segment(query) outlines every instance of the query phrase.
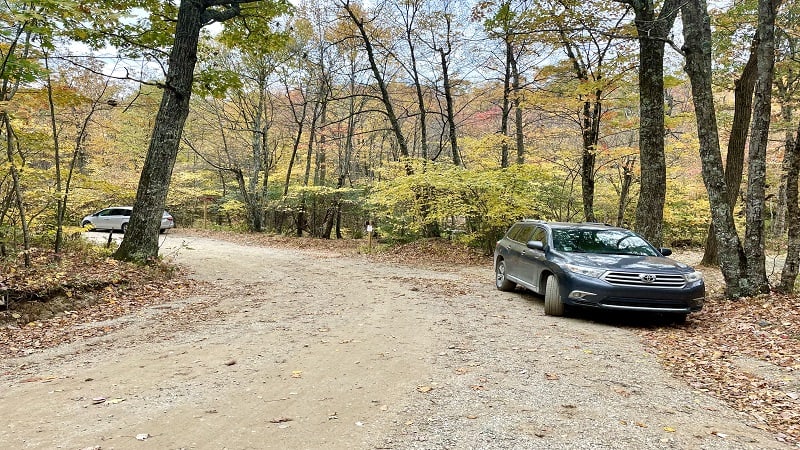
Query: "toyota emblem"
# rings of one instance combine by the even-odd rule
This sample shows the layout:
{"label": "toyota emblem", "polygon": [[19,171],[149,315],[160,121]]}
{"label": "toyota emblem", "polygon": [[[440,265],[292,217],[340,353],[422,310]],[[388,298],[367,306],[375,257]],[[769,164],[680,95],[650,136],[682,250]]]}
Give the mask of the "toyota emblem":
{"label": "toyota emblem", "polygon": [[656,280],[657,276],[654,274],[640,274],[639,277],[644,283],[652,283]]}

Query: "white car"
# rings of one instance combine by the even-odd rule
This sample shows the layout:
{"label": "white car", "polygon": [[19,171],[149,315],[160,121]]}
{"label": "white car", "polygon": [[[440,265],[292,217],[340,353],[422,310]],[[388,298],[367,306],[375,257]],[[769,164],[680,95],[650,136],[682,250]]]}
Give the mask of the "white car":
{"label": "white car", "polygon": [[[81,220],[81,226],[87,228],[97,230],[118,230],[124,233],[127,227],[133,207],[123,206],[125,207],[109,207],[94,213],[85,217]],[[168,229],[174,228],[174,219],[168,212],[164,211],[161,221],[160,232],[163,233]]]}

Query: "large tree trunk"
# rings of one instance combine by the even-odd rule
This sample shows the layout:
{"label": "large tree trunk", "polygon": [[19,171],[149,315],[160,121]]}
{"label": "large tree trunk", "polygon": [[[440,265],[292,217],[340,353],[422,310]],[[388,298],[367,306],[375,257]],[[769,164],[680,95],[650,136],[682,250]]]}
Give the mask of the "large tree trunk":
{"label": "large tree trunk", "polygon": [[786,197],[788,229],[788,240],[786,260],[782,272],[778,291],[788,294],[793,292],[798,273],[798,267],[800,263],[800,206],[798,202],[798,178],[800,174],[800,124],[799,122],[794,145],[786,149],[787,177]]}
{"label": "large tree trunk", "polygon": [[[758,37],[756,36],[753,41],[749,58],[743,70],[740,78],[734,82],[734,113],[731,131],[728,142],[725,169],[725,177],[729,207],[734,210],[737,200],[743,176],[745,150],[752,112],[753,96],[757,73],[757,53]],[[705,249],[701,264],[706,265],[718,265],[718,248],[713,221],[706,241]]]}
{"label": "large tree trunk", "polygon": [[641,187],[636,212],[636,230],[659,248],[663,243],[663,215],[666,193],[666,172],[664,126],[664,45],[674,23],[680,2],[676,0],[666,0],[657,19],[654,11],[653,0],[631,1],[634,7],[638,38],[640,48],[639,63],[640,124],[639,137],[639,148],[641,164]]}
{"label": "large tree trunk", "polygon": [[591,222],[596,222],[594,211],[595,171],[597,149],[597,145],[599,140],[599,125],[601,113],[600,93],[598,91],[593,102],[585,102],[583,107],[582,120],[582,143],[583,141],[581,174],[582,186],[582,196],[585,220]]}
{"label": "large tree trunk", "polygon": [[175,36],[168,63],[168,70],[161,103],[155,121],[150,143],[142,171],[132,214],[123,240],[115,254],[116,259],[144,262],[158,255],[158,240],[161,217],[163,213],[171,177],[185,121],[189,111],[189,102],[192,91],[193,74],[197,59],[197,50],[200,31],[208,17],[204,17],[206,1],[188,0],[180,3],[176,25]]}
{"label": "large tree trunk", "polygon": [[764,220],[766,181],[766,159],[771,111],[772,85],[774,69],[775,19],[776,14],[773,0],[759,0],[758,15],[758,26],[759,40],[757,60],[758,73],[755,94],[748,163],[748,190],[746,208],[746,227],[744,248],[747,264],[747,272],[753,293],[769,293],[769,284],[766,276],[765,261],[765,229]]}
{"label": "large tree trunk", "polygon": [[736,230],[731,209],[727,200],[727,192],[719,140],[712,86],[711,47],[711,36],[710,21],[705,0],[687,0],[681,8],[683,23],[684,45],[683,50],[686,57],[685,69],[690,79],[698,130],[699,144],[703,179],[708,193],[711,213],[719,246],[719,256],[721,269],[726,285],[726,296],[731,297],[739,297],[750,293],[745,271],[744,256]]}

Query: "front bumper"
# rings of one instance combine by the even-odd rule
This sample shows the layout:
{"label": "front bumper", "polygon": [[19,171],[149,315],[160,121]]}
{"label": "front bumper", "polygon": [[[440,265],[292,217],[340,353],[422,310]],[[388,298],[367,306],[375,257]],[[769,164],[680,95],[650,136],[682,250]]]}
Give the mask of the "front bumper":
{"label": "front bumper", "polygon": [[565,304],[570,305],[591,307],[612,310],[618,310],[656,312],[685,314],[701,310],[704,304],[705,290],[703,281],[685,284],[682,288],[643,286],[623,286],[613,285],[603,280],[565,272],[560,278],[560,282]]}

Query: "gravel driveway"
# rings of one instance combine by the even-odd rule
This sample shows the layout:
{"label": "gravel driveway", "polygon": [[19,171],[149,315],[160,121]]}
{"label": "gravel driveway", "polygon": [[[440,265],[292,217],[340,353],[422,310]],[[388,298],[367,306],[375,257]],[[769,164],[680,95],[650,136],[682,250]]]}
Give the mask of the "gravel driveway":
{"label": "gravel driveway", "polygon": [[633,318],[623,324],[585,317],[557,318],[543,316],[543,299],[525,292],[502,293],[494,289],[491,267],[423,268],[380,263],[363,256],[346,256],[318,250],[293,250],[232,243],[174,232],[167,235],[161,253],[190,268],[195,278],[204,282],[197,294],[118,319],[126,325],[106,336],[0,362],[0,448],[81,449],[622,449],[747,449],[786,448],[769,434],[748,425],[748,419],[666,374],[629,327],[642,326]]}

